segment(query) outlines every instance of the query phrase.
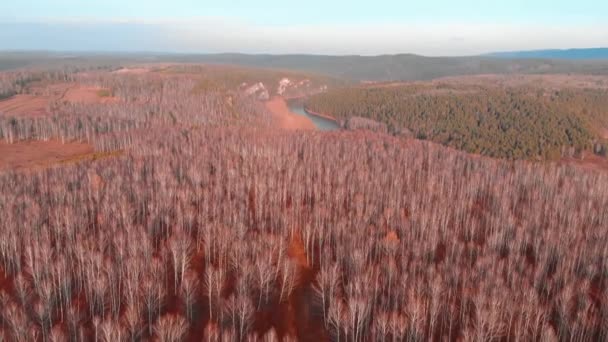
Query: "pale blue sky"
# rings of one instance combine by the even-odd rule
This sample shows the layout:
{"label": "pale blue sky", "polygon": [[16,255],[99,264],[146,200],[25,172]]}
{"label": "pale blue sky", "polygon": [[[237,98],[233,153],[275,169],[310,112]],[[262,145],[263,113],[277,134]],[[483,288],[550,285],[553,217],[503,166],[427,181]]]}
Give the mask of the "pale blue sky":
{"label": "pale blue sky", "polygon": [[608,46],[608,0],[512,0],[508,1],[474,0],[421,0],[417,1],[389,0],[350,1],[340,0],[310,0],[297,2],[286,0],[214,0],[173,0],[169,1],[123,0],[31,0],[13,1],[0,1],[0,49],[140,50],[195,52],[235,51],[239,52],[369,54],[408,52],[432,55],[453,55],[472,54],[500,50]]}

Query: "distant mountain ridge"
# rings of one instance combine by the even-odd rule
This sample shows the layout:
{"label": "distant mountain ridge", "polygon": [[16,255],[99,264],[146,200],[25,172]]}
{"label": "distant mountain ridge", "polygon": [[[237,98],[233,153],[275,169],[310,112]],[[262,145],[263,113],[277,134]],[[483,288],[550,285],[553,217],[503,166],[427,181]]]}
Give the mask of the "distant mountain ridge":
{"label": "distant mountain ridge", "polygon": [[[124,65],[155,62],[159,63],[216,64],[245,66],[256,68],[267,68],[296,71],[328,76],[344,80],[355,81],[405,81],[428,80],[450,76],[493,74],[546,74],[571,73],[601,75],[608,75],[608,53],[608,49],[584,49],[587,53],[575,52],[581,55],[590,55],[592,50],[596,50],[595,56],[607,56],[606,58],[585,58],[527,57],[523,54],[542,54],[539,52],[500,53],[482,56],[456,57],[428,57],[410,54],[367,56],[341,56],[294,54],[290,55],[277,55],[263,54],[253,55],[233,53],[217,54],[187,54],[135,53],[123,54],[99,53],[76,53],[67,58],[63,54],[38,52],[0,52],[0,70],[45,64],[52,65],[65,65],[68,60],[72,66],[77,61],[82,64]],[[567,50],[571,55],[575,54],[574,50]],[[511,57],[507,54],[519,54]]]}
{"label": "distant mountain ridge", "polygon": [[531,58],[544,59],[555,59],[578,60],[608,60],[608,48],[585,48],[581,49],[556,49],[540,50],[522,51],[502,52],[492,53],[486,56],[504,58],[510,58],[527,59]]}
{"label": "distant mountain ridge", "polygon": [[427,80],[449,76],[488,74],[512,74],[517,73],[528,74],[570,73],[593,74],[608,74],[608,60],[567,60],[563,59],[499,58],[495,56],[445,57],[427,57],[410,54],[368,56],[283,55],[215,54],[217,55],[197,55],[175,56],[178,61],[242,65],[252,67],[276,68],[312,72],[339,78],[360,81],[402,81]]}

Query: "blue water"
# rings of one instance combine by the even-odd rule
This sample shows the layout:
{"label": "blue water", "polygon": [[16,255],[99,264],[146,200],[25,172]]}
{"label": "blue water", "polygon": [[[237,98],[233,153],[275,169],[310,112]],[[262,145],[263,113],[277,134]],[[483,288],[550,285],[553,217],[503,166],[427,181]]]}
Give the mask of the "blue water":
{"label": "blue water", "polygon": [[326,131],[336,130],[341,129],[337,122],[317,116],[308,114],[304,109],[302,104],[292,102],[287,104],[291,112],[300,115],[305,116],[311,120],[319,130]]}

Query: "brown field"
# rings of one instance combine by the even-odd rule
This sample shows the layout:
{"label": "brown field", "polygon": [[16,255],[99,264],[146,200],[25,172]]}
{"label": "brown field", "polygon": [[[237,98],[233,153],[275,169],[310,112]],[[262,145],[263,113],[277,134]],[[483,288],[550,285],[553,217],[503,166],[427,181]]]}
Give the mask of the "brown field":
{"label": "brown field", "polygon": [[309,119],[303,116],[290,112],[290,111],[284,99],[280,97],[276,97],[265,103],[267,109],[272,113],[273,119],[277,126],[284,129],[293,130],[303,129],[304,130],[312,130],[316,129],[314,123]]}
{"label": "brown field", "polygon": [[68,89],[62,99],[62,100],[73,103],[83,103],[87,104],[106,103],[113,103],[118,102],[118,98],[111,96],[102,96],[106,91],[108,95],[110,90],[96,87],[77,86],[73,86]]}
{"label": "brown field", "polygon": [[0,170],[7,169],[18,169],[42,167],[71,160],[77,158],[88,155],[93,153],[93,148],[90,144],[73,142],[69,143],[63,143],[57,140],[49,141],[28,141],[9,144],[0,141]]}
{"label": "brown field", "polygon": [[583,159],[571,158],[564,158],[560,163],[571,165],[581,169],[587,170],[604,171],[608,171],[608,159],[592,154],[590,154]]}
{"label": "brown field", "polygon": [[64,101],[72,103],[94,104],[101,103],[115,103],[119,101],[118,98],[111,96],[102,96],[105,92],[109,92],[109,90],[96,87],[84,86],[80,85],[63,83],[59,84],[50,85],[44,90],[49,95],[38,95],[44,91],[38,89],[43,89],[43,85],[37,85],[36,94],[19,94],[0,102],[0,115],[13,116],[42,116],[49,115],[48,107],[54,101]]}
{"label": "brown field", "polygon": [[148,68],[140,67],[137,67],[133,68],[123,68],[115,71],[112,73],[119,74],[142,74],[146,73],[150,71]]}
{"label": "brown field", "polygon": [[48,115],[47,107],[49,102],[49,97],[45,96],[30,95],[20,94],[3,101],[0,101],[0,115],[23,116],[31,116]]}

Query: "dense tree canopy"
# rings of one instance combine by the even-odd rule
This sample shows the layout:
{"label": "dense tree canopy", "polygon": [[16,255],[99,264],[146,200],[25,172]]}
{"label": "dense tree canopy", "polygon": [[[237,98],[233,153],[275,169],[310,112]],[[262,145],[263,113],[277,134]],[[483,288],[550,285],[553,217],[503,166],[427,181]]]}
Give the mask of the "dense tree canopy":
{"label": "dense tree canopy", "polygon": [[488,156],[515,159],[543,157],[554,158],[573,148],[577,150],[591,149],[592,142],[597,139],[597,132],[593,130],[597,125],[608,124],[608,93],[604,90],[577,89],[550,91],[528,87],[507,88],[467,86],[462,87],[407,85],[404,86],[345,88],[314,96],[307,101],[307,107],[311,110],[332,115],[342,121],[352,117],[369,118],[386,124],[392,133],[408,131],[420,139],[426,139],[463,150]]}
{"label": "dense tree canopy", "polygon": [[43,340],[43,336],[64,336],[74,340],[129,341],[154,338],[163,341],[202,340],[223,341],[276,341],[277,336],[307,341],[474,340],[605,340],[608,335],[607,307],[608,181],[605,174],[581,171],[567,167],[544,167],[523,162],[509,163],[473,157],[429,143],[405,141],[372,133],[295,133],[232,129],[156,129],[135,134],[129,152],[121,157],[27,173],[0,174],[0,280],[0,334],[17,341]]}

